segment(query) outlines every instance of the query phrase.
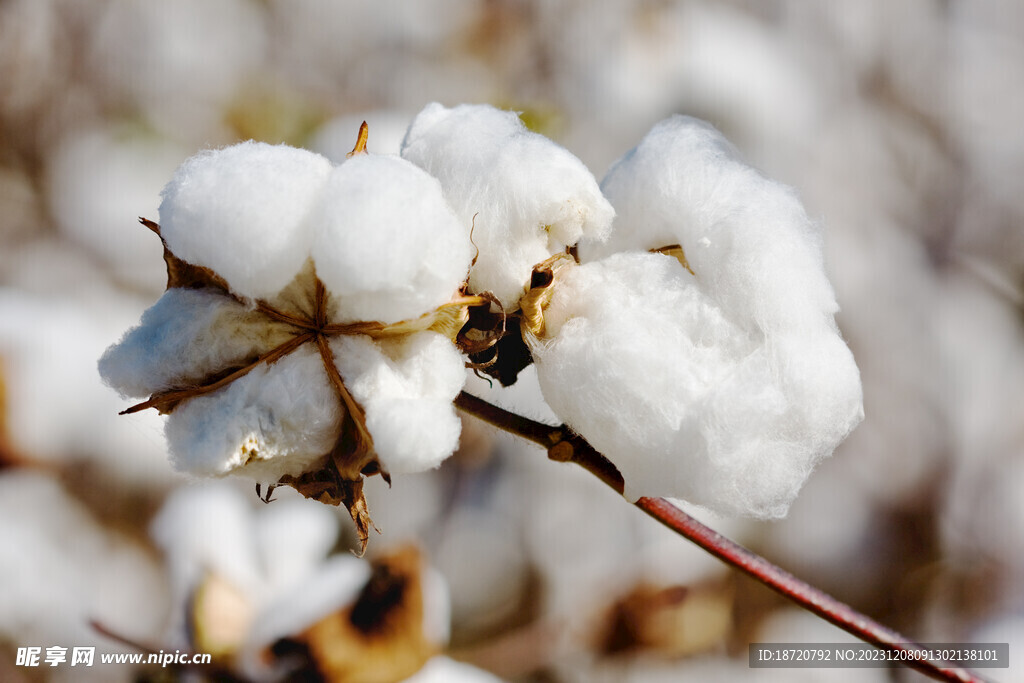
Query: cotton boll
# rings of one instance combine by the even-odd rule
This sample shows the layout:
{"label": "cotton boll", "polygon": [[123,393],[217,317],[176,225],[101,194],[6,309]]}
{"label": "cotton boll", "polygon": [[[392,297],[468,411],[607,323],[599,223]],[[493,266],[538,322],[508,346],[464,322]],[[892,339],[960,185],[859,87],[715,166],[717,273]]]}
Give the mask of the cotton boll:
{"label": "cotton boll", "polygon": [[167,423],[166,433],[173,464],[178,470],[201,476],[215,476],[243,470],[249,476],[258,480],[275,482],[285,475],[297,476],[309,470],[332,449],[339,433],[342,415],[337,397],[329,383],[319,353],[308,343],[270,365],[261,365],[216,392],[194,398],[177,406]]}
{"label": "cotton boll", "polygon": [[252,594],[264,587],[258,566],[258,555],[252,541],[255,525],[249,502],[238,489],[226,482],[217,483],[179,488],[168,498],[150,526],[150,535],[164,555],[168,573],[171,605],[175,605],[167,631],[172,644],[185,646],[189,641],[186,606],[206,576],[214,574],[245,595]]}
{"label": "cotton boll", "polygon": [[280,584],[281,590],[264,604],[253,624],[238,659],[241,669],[256,680],[265,680],[268,676],[268,667],[265,661],[264,651],[279,639],[294,635],[339,609],[354,602],[370,577],[371,569],[369,563],[347,555],[340,555],[309,565],[301,581]]}
{"label": "cotton boll", "polygon": [[473,222],[473,241],[480,251],[468,281],[473,292],[492,292],[507,309],[514,309],[529,282],[532,267],[587,235],[599,240],[607,233],[613,212],[589,171],[571,153],[543,137],[528,130],[513,112],[504,112],[485,105],[462,105],[449,110],[437,103],[427,106],[412,123],[402,145],[402,156],[439,178],[447,199],[464,225]]}
{"label": "cotton boll", "polygon": [[627,498],[658,495],[679,497],[716,511],[768,517],[781,517],[817,461],[829,454],[861,417],[859,378],[846,345],[831,342],[827,325],[815,333],[766,339],[763,332],[743,320],[734,323],[729,312],[704,295],[698,283],[673,257],[633,252],[620,254],[570,270],[555,286],[554,296],[546,311],[547,339],[531,344],[545,398],[558,415],[613,462],[624,476]]}
{"label": "cotton boll", "polygon": [[210,268],[225,279],[236,294],[254,299],[272,297],[292,281],[308,258],[312,236],[306,219],[327,179],[332,165],[325,158],[305,150],[250,141],[218,150],[207,151],[186,160],[163,191],[160,212],[162,234],[172,252],[187,262]]}
{"label": "cotton boll", "polygon": [[294,328],[272,321],[232,299],[214,291],[171,288],[143,314],[140,324],[127,332],[121,342],[109,348],[100,359],[99,370],[105,381],[126,397],[147,397],[151,394],[190,385],[228,367],[245,365],[262,351],[267,351],[293,338]]}
{"label": "cotton boll", "polygon": [[315,231],[312,250],[320,279],[337,299],[339,322],[369,320],[389,323],[417,317],[452,299],[465,278],[472,256],[468,223],[461,225],[445,201],[439,182],[411,163],[397,157],[360,154],[332,170],[310,219]]}
{"label": "cotton boll", "polygon": [[339,371],[353,396],[365,410],[367,426],[374,441],[374,448],[385,471],[393,474],[423,471],[437,466],[457,448],[461,424],[451,404],[465,382],[463,359],[448,339],[434,332],[424,332],[380,346],[364,336],[345,336],[332,339],[331,344]]}

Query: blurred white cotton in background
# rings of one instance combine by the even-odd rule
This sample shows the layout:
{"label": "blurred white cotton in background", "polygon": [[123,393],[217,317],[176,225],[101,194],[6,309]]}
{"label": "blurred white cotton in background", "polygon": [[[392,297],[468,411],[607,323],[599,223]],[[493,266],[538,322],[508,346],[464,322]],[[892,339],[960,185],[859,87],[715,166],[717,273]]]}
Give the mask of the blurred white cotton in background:
{"label": "blurred white cotton in background", "polygon": [[160,241],[137,221],[138,216],[156,220],[160,190],[174,169],[188,154],[182,146],[151,134],[113,127],[83,131],[65,138],[51,158],[48,173],[50,208],[62,232],[113,268],[115,274],[130,284],[154,292],[162,290],[166,277],[159,265],[162,252]]}
{"label": "blurred white cotton in background", "polygon": [[[105,528],[52,478],[36,472],[7,472],[0,480],[0,545],[10,551],[0,555],[0,583],[13,588],[0,592],[0,639],[17,645],[70,646],[99,645],[100,652],[117,651],[121,645],[104,637],[89,625],[94,619],[107,628],[147,641],[155,637],[168,608],[160,571],[144,548]],[[54,681],[132,681],[135,677],[130,666],[102,666],[97,655],[95,668],[60,667],[52,672]]]}
{"label": "blurred white cotton in background", "polygon": [[221,110],[241,89],[252,72],[263,60],[266,41],[264,19],[257,6],[246,0],[181,0],[171,3],[152,3],[145,0],[116,0],[105,5],[102,16],[88,27],[90,46],[87,65],[92,78],[114,98],[139,108],[151,122],[169,134],[186,139],[197,132],[209,142],[224,135]]}
{"label": "blurred white cotton in background", "polygon": [[117,416],[122,402],[103,385],[95,369],[95,357],[126,320],[138,313],[134,301],[111,297],[101,303],[31,295],[11,289],[0,288],[0,357],[7,397],[7,424],[15,450],[31,459],[69,464],[84,461],[98,467],[105,478],[117,482],[162,487],[175,480],[166,463],[166,449],[160,435],[161,421],[155,414],[134,422]]}

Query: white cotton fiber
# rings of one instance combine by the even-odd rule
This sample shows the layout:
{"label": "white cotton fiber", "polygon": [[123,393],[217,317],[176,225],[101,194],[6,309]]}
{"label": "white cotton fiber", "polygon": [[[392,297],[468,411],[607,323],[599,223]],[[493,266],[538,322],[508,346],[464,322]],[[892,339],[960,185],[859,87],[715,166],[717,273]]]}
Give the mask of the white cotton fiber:
{"label": "white cotton fiber", "polygon": [[103,379],[125,397],[147,397],[154,393],[198,383],[209,375],[233,366],[243,366],[265,352],[289,340],[294,334],[294,328],[275,322],[222,294],[206,290],[171,288],[143,314],[139,325],[127,332],[121,342],[109,348],[100,359],[99,370]]}
{"label": "white cotton fiber", "polygon": [[616,465],[625,478],[626,497],[675,496],[720,512],[768,517],[783,516],[810,471],[859,421],[862,415],[859,376],[851,355],[833,328],[822,319],[815,328],[771,332],[707,295],[699,281],[670,256],[632,251],[572,269],[558,283],[545,316],[548,340],[531,343],[544,396],[554,411]]}
{"label": "white cotton fiber", "polygon": [[187,262],[211,268],[226,280],[236,294],[253,299],[274,296],[291,281],[308,258],[311,238],[307,217],[326,180],[331,168],[329,160],[311,152],[282,145],[275,146],[252,141],[199,154],[183,163],[163,191],[160,216],[163,237],[174,254]]}
{"label": "white cotton fiber", "polygon": [[472,256],[468,222],[463,226],[446,203],[438,181],[414,165],[398,157],[359,154],[332,170],[311,217],[314,233],[312,252],[319,277],[338,300],[338,322],[365,320],[389,323],[418,317],[451,299],[465,279]]}
{"label": "white cotton fiber", "polygon": [[471,291],[494,293],[506,308],[513,309],[528,286],[533,266],[587,236],[600,240],[607,233],[614,212],[588,169],[571,153],[539,134],[528,131],[516,114],[484,105],[462,105],[449,110],[435,102],[424,109],[412,123],[403,142],[402,155],[440,180],[445,196],[464,225],[474,224],[473,241],[480,253],[469,277]]}
{"label": "white cotton fiber", "polygon": [[810,220],[791,189],[767,179],[741,161],[732,145],[709,124],[689,117],[675,116],[656,125],[640,143],[610,169],[601,186],[618,215],[611,236],[602,244],[584,241],[578,251],[583,262],[628,249],[646,250],[680,244],[703,292],[724,309],[732,311],[735,317],[770,329],[828,321],[839,310],[824,271],[820,231]]}
{"label": "white cotton fiber", "polygon": [[[171,585],[172,603],[183,606],[207,573],[211,573],[228,581],[235,587],[250,594],[264,588],[260,569],[258,551],[253,541],[256,530],[256,522],[249,499],[236,488],[223,481],[210,484],[181,487],[169,496],[150,526],[150,534],[164,555]],[[180,622],[186,615],[176,614],[173,619]]]}
{"label": "white cotton fiber", "polygon": [[170,416],[166,430],[172,462],[177,469],[199,476],[218,476],[241,470],[258,481],[275,482],[283,475],[297,476],[312,469],[333,447],[339,433],[342,415],[339,400],[328,381],[321,357],[313,345],[305,344],[270,366],[263,364],[218,391],[183,402]]}
{"label": "white cotton fiber", "polygon": [[465,382],[463,358],[448,339],[434,332],[422,332],[378,346],[366,336],[337,337],[331,343],[339,370],[353,396],[365,410],[367,425],[382,467],[391,474],[423,471],[437,466],[457,448],[461,424],[452,404]]}

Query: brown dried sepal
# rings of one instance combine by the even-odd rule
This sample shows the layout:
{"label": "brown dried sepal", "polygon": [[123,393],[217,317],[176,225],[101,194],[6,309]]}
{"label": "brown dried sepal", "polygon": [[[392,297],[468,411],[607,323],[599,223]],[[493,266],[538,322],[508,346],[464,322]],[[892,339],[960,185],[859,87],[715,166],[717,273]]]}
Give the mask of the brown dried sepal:
{"label": "brown dried sepal", "polygon": [[345,155],[347,159],[359,154],[367,154],[368,126],[367,122],[363,121],[360,126],[357,137],[357,140],[352,150]]}
{"label": "brown dried sepal", "polygon": [[229,288],[225,280],[210,269],[189,263],[175,256],[162,236],[160,226],[156,222],[140,217],[139,222],[155,233],[161,240],[164,252],[163,256],[167,271],[167,282],[166,289],[177,288],[197,289],[210,288],[222,291],[226,296],[231,296]]}
{"label": "brown dried sepal", "polygon": [[683,267],[693,275],[696,275],[689,264],[682,246],[678,244],[673,244],[650,250],[651,253],[659,253],[671,256],[677,259]]}
{"label": "brown dried sepal", "polygon": [[331,683],[381,683],[404,680],[420,669],[438,650],[437,645],[429,641],[423,631],[424,613],[423,562],[416,548],[406,547],[374,561],[370,578],[353,605],[327,616],[296,636],[278,642],[271,648],[274,655],[300,653],[304,655],[306,668],[296,674],[296,678],[327,681]]}
{"label": "brown dried sepal", "polygon": [[555,287],[553,286],[566,269],[576,265],[575,259],[569,253],[558,253],[535,266],[532,273],[530,287],[519,303],[521,312],[523,330],[529,332],[537,337],[543,337],[545,333],[544,310],[549,303],[554,294]]}
{"label": "brown dried sepal", "polygon": [[[306,343],[314,344],[322,360],[327,377],[338,399],[343,414],[342,425],[336,445],[324,459],[325,465],[319,470],[285,477],[271,485],[289,485],[304,495],[329,505],[344,505],[354,521],[360,542],[359,555],[365,550],[370,528],[374,528],[362,489],[362,477],[380,473],[390,484],[389,477],[377,458],[362,408],[348,390],[337,368],[328,339],[340,335],[365,335],[375,339],[391,338],[428,330],[442,334],[455,343],[470,317],[471,309],[489,305],[492,297],[467,295],[460,291],[448,302],[417,318],[388,324],[377,321],[333,323],[328,320],[329,296],[311,260],[304,271],[275,299],[277,306],[265,301],[255,301],[255,310],[270,322],[290,326],[293,337],[258,355],[254,354],[244,365],[224,368],[197,381],[152,395],[149,399],[122,412],[126,414],[152,408],[168,415],[185,401],[220,390],[263,364],[271,365]],[[232,297],[227,283],[212,270],[187,263],[173,254],[163,238],[158,223],[140,217],[140,222],[161,238],[168,275],[167,288],[211,288]],[[365,153],[366,127],[365,122],[353,153]],[[314,284],[309,292],[308,280]]]}
{"label": "brown dried sepal", "polygon": [[390,485],[390,477],[381,467],[373,448],[358,447],[359,439],[351,417],[346,414],[341,435],[323,467],[296,477],[288,476],[282,477],[275,485],[290,486],[305,497],[332,506],[344,506],[352,518],[359,541],[359,549],[353,553],[360,557],[364,554],[368,542],[370,529],[380,532],[373,523],[363,491],[363,477],[379,473]]}

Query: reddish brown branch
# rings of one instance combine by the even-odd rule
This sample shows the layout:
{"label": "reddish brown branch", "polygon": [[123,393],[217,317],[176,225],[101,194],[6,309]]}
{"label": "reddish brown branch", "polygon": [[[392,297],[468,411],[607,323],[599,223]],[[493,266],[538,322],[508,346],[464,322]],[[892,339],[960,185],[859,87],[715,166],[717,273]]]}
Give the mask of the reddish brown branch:
{"label": "reddish brown branch", "polygon": [[[804,608],[866,642],[886,650],[901,652],[920,647],[911,640],[871,619],[820,590],[800,580],[774,564],[705,526],[663,498],[640,498],[636,504],[641,510],[728,564],[745,573]],[[622,477],[611,463],[583,439],[564,426],[553,427],[502,409],[463,391],[454,403],[458,408],[503,430],[523,437],[547,449],[550,459],[578,463],[621,494],[623,490]],[[984,679],[964,669],[910,658],[901,662],[937,680],[971,683],[984,683]]]}

